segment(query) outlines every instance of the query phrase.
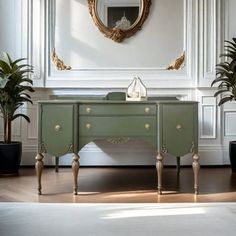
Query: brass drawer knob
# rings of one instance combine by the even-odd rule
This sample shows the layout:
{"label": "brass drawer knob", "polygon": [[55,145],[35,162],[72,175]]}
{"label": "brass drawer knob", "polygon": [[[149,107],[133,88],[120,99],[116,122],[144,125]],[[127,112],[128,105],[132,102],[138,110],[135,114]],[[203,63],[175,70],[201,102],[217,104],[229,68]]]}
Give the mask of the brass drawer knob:
{"label": "brass drawer knob", "polygon": [[149,113],[150,112],[150,108],[148,107],[147,107],[143,110],[145,110],[145,113]]}
{"label": "brass drawer knob", "polygon": [[87,122],[86,127],[88,130],[91,129],[91,125],[92,124],[88,123]]}
{"label": "brass drawer knob", "polygon": [[176,130],[179,132],[181,132],[183,130],[183,126],[181,124],[177,124],[176,126]]}
{"label": "brass drawer knob", "polygon": [[86,108],[86,113],[89,114],[91,113],[91,108],[89,107]]}
{"label": "brass drawer knob", "polygon": [[57,132],[59,132],[61,130],[61,126],[58,124],[54,126],[54,130]]}
{"label": "brass drawer knob", "polygon": [[146,123],[148,124],[144,124],[146,125],[144,126],[146,130],[150,130],[150,124]]}

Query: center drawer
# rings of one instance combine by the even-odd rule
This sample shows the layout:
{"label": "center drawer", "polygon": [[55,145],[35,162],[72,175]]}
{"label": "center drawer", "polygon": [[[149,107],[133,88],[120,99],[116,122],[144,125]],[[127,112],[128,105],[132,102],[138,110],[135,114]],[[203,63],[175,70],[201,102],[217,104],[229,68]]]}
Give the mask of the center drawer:
{"label": "center drawer", "polygon": [[79,114],[82,115],[97,116],[101,116],[126,115],[156,115],[156,105],[150,104],[101,104],[84,104],[79,106]]}
{"label": "center drawer", "polygon": [[156,135],[156,116],[135,116],[137,117],[129,116],[120,116],[109,117],[81,116],[79,120],[79,132],[80,136],[137,136],[151,136]]}

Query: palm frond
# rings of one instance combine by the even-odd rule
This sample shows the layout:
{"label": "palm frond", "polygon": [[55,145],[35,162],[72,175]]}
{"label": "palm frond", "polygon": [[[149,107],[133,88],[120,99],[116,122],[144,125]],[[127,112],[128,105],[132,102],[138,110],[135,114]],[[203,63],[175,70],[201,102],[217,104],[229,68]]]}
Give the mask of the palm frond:
{"label": "palm frond", "polygon": [[233,38],[232,41],[225,40],[225,52],[219,55],[221,56],[218,57],[224,57],[224,61],[216,65],[216,78],[212,81],[211,86],[218,84],[218,91],[216,91],[214,95],[215,97],[220,96],[221,96],[221,98],[219,102],[219,106],[229,101],[236,100],[236,38]]}
{"label": "palm frond", "polygon": [[233,96],[228,96],[230,97],[226,97],[222,98],[218,104],[220,106],[225,103],[229,101],[232,101],[233,100]]}

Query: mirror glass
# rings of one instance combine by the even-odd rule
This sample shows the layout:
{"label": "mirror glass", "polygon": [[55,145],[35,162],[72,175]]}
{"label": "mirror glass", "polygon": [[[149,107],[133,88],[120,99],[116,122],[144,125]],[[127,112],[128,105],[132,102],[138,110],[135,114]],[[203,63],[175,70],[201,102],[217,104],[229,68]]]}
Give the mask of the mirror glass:
{"label": "mirror glass", "polygon": [[97,0],[97,7],[96,5],[97,14],[100,20],[107,28],[112,29],[116,29],[127,30],[133,27],[137,22],[140,16],[142,7],[142,0]]}

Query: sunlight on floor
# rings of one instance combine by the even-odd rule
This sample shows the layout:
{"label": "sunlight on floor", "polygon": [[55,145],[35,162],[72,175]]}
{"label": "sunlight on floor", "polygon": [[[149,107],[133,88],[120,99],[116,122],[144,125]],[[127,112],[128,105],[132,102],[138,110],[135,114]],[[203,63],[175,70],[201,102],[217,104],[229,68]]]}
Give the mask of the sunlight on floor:
{"label": "sunlight on floor", "polygon": [[78,192],[78,195],[91,195],[100,194],[100,192]]}
{"label": "sunlight on floor", "polygon": [[146,194],[144,195],[153,194],[157,194],[157,191],[153,190],[155,191],[145,191],[142,190],[138,191],[133,191],[117,192],[119,193],[112,194],[106,198],[110,197],[108,198],[121,198],[134,197],[138,195],[142,195]]}
{"label": "sunlight on floor", "polygon": [[143,209],[137,209],[121,210],[114,213],[109,214],[101,218],[105,219],[109,219],[128,218],[141,217],[160,216],[167,216],[186,215],[194,215],[205,214],[206,212],[206,210],[202,207],[194,207],[168,208],[152,208],[148,207],[147,209],[146,207]]}

